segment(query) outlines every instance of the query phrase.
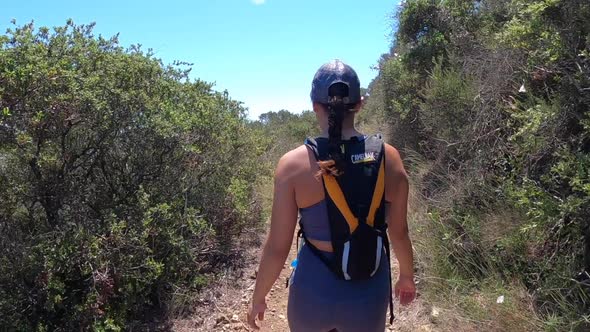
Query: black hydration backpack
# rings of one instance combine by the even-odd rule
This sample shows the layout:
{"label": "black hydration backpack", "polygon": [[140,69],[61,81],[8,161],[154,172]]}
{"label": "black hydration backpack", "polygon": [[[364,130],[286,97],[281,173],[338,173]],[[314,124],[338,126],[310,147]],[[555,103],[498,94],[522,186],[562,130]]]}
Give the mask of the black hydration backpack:
{"label": "black hydration backpack", "polygon": [[[346,164],[343,174],[337,177],[322,175],[331,233],[331,241],[334,252],[333,259],[329,259],[306,239],[304,228],[300,228],[299,236],[303,237],[312,252],[340,278],[346,280],[361,280],[371,278],[379,268],[381,259],[387,258],[388,272],[390,283],[390,323],[394,320],[390,267],[390,256],[388,236],[386,231],[384,195],[385,176],[384,171],[384,143],[380,134],[362,138],[354,137],[349,140],[342,141],[340,147],[343,151]],[[309,137],[304,144],[312,150],[318,161],[329,160],[328,153],[328,138],[319,137],[314,139]]]}

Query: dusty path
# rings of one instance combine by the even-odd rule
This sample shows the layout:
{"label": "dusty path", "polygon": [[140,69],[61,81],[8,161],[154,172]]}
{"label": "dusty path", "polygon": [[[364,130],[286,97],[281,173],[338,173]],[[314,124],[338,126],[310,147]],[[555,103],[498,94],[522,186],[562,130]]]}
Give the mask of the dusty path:
{"label": "dusty path", "polygon": [[[279,279],[274,286],[270,296],[267,299],[269,309],[267,315],[262,323],[261,331],[268,332],[276,332],[289,331],[286,317],[288,296],[288,290],[285,286],[285,280],[291,273],[290,263],[296,254],[295,240],[291,252]],[[410,306],[402,308],[397,304],[395,310],[396,319],[393,325],[387,327],[387,331],[436,331],[429,322],[430,311],[427,312],[419,299]],[[395,270],[397,266],[394,258],[394,267],[393,275],[396,274]],[[247,305],[243,305],[243,313],[247,309]],[[249,296],[252,291],[247,291]]]}
{"label": "dusty path", "polygon": [[[226,287],[222,292],[217,292],[218,297],[214,298],[213,311],[204,318],[175,321],[173,330],[182,332],[189,331],[250,331],[246,324],[245,316],[255,283],[255,274],[261,249],[251,251],[249,262],[242,277]],[[268,308],[260,331],[269,332],[284,332],[289,331],[287,319],[288,290],[285,286],[285,282],[291,272],[290,263],[296,255],[296,241],[293,241],[292,249],[279,278],[273,287],[267,299]],[[430,322],[431,316],[431,311],[419,298],[411,305],[403,308],[395,303],[395,309],[396,319],[393,325],[387,326],[386,331],[440,331]],[[396,276],[397,261],[392,257],[394,268],[392,274]]]}

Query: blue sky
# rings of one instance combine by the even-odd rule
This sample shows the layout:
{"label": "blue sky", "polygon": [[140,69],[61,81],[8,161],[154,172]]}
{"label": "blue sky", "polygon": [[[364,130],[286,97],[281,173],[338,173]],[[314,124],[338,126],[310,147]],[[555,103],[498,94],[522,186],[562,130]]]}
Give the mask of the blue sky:
{"label": "blue sky", "polygon": [[261,113],[283,109],[295,112],[310,109],[309,91],[314,72],[324,63],[335,58],[342,59],[356,69],[362,84],[365,88],[378,73],[371,68],[390,47],[393,21],[392,16],[400,0],[297,0],[218,0],[120,1],[109,0],[89,2],[66,0],[44,1],[21,0],[17,1],[2,0],[0,4],[0,29],[4,32],[14,18],[19,26],[34,19],[36,27],[63,25],[69,17],[77,24],[96,22],[95,33],[110,36],[120,32],[120,42],[125,46],[137,43],[154,50],[156,55],[166,63],[178,60],[194,63],[192,76],[215,83],[215,89],[220,91],[227,89],[232,98],[243,102],[249,109],[249,116],[254,119]]}

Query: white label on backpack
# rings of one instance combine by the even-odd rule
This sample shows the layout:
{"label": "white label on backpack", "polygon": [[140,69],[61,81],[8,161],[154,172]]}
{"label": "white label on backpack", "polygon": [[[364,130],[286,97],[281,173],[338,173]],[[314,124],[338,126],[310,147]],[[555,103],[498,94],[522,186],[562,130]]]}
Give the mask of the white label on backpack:
{"label": "white label on backpack", "polygon": [[368,162],[376,161],[376,153],[374,152],[364,152],[366,153],[356,154],[351,156],[351,160],[353,164],[363,163]]}

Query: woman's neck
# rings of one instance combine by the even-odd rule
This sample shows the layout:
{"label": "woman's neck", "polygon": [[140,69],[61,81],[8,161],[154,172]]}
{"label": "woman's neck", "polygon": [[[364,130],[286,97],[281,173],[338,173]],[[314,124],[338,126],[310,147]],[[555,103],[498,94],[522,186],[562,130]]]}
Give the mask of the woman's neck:
{"label": "woman's neck", "polygon": [[[356,136],[359,136],[363,134],[358,131],[357,131],[355,127],[349,127],[347,128],[343,128],[342,131],[342,138],[346,140]],[[321,133],[320,136],[328,138],[329,137],[329,133],[328,128],[323,128]]]}

